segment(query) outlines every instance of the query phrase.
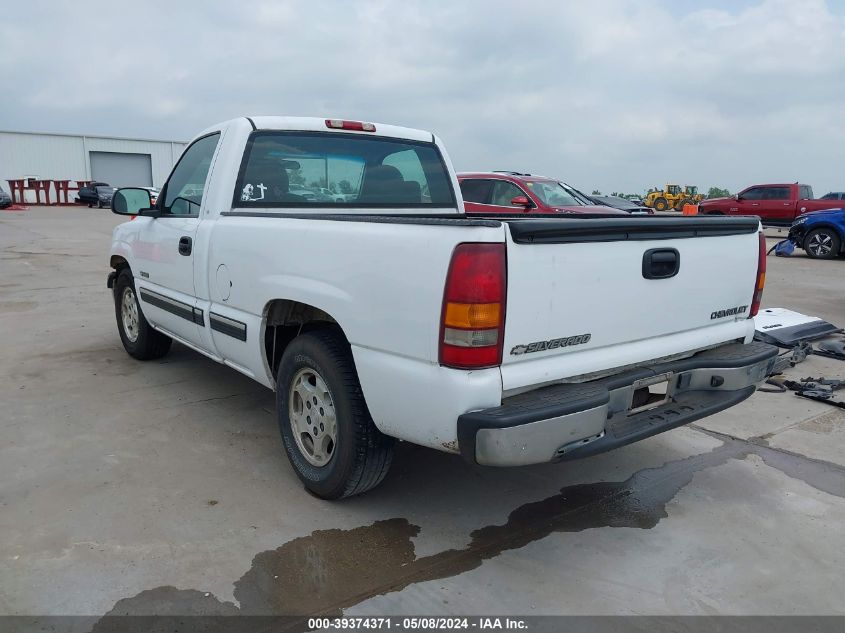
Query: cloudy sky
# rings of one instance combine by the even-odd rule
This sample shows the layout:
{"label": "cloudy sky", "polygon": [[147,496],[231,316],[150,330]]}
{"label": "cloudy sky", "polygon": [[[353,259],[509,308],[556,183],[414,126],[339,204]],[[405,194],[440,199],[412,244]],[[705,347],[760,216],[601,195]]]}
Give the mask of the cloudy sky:
{"label": "cloudy sky", "polygon": [[131,2],[80,0],[65,3],[7,0],[0,22],[0,69],[4,94],[0,102],[0,129],[185,139],[216,121],[247,114],[283,114],[343,117],[430,129],[443,138],[458,170],[513,169],[555,176],[585,190],[637,192],[667,182],[738,189],[757,182],[802,181],[813,185],[817,194],[845,188],[845,3],[838,0],[581,0],[539,2],[438,0],[264,2],[240,1]]}

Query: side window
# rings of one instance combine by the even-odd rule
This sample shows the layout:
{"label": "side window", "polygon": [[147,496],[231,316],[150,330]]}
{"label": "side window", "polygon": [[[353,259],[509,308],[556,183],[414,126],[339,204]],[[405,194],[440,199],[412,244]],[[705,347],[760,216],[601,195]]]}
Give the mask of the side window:
{"label": "side window", "polygon": [[492,189],[493,181],[482,179],[469,179],[460,182],[460,187],[463,199],[466,202],[489,204],[490,194]]}
{"label": "side window", "polygon": [[[806,185],[799,185],[799,199],[812,199],[813,195],[812,188]],[[833,194],[833,199],[836,199],[836,194]]]}
{"label": "side window", "polygon": [[527,194],[518,187],[512,183],[507,181],[496,181],[493,187],[493,191],[491,204],[499,206],[511,206],[511,201],[514,197],[523,196],[527,196]]}
{"label": "side window", "polygon": [[741,194],[743,199],[752,200],[759,200],[763,199],[765,188],[760,187],[756,187],[748,190]]}
{"label": "side window", "polygon": [[770,187],[768,189],[766,199],[773,200],[789,200],[789,191],[790,191],[788,187]]}
{"label": "side window", "polygon": [[162,213],[184,216],[194,216],[198,215],[211,163],[220,135],[216,133],[198,140],[186,149],[172,173],[165,187],[165,193]]}
{"label": "side window", "polygon": [[[839,198],[839,195],[835,193],[829,193],[825,195],[820,199],[827,200],[835,200]],[[801,197],[803,198],[803,194]]]}

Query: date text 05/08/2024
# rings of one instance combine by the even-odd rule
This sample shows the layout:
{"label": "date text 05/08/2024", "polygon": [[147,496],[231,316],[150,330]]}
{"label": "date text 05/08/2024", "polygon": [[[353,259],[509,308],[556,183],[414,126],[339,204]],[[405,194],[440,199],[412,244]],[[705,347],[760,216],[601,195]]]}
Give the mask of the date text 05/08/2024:
{"label": "date text 05/08/2024", "polygon": [[309,630],[344,630],[349,631],[382,630],[432,630],[436,631],[455,630],[526,630],[528,626],[525,620],[517,618],[499,617],[405,617],[401,618],[381,617],[343,617],[339,618],[309,618],[308,623]]}

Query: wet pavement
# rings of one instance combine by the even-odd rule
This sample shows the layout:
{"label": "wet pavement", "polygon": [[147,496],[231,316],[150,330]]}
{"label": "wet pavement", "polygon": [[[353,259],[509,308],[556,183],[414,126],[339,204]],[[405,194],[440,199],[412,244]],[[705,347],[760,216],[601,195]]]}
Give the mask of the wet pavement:
{"label": "wet pavement", "polygon": [[[141,364],[124,354],[116,332],[110,295],[105,286],[109,234],[120,218],[96,209],[34,209],[0,214],[0,376],[0,423],[5,441],[0,448],[0,614],[440,614],[845,614],[841,580],[845,557],[840,527],[845,523],[845,412],[786,394],[759,393],[737,407],[697,423],[589,460],[508,470],[473,468],[456,457],[401,443],[385,484],[368,494],[338,503],[325,503],[306,494],[284,458],[274,417],[272,394],[246,378],[178,345],[164,360]],[[845,325],[845,259],[821,263],[802,257],[770,259],[765,305],[791,308]],[[816,357],[790,371],[790,376],[845,376],[845,363]]]}

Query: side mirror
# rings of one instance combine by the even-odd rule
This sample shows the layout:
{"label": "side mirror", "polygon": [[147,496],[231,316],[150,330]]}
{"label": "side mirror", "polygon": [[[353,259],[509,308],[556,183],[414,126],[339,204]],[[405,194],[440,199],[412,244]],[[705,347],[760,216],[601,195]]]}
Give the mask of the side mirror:
{"label": "side mirror", "polygon": [[510,202],[511,206],[529,207],[533,206],[530,200],[525,196],[518,196],[513,198]]}
{"label": "side mirror", "polygon": [[142,211],[149,210],[152,206],[151,197],[150,193],[147,189],[137,188],[121,188],[114,192],[111,202],[111,209],[113,213],[120,215],[142,215]]}
{"label": "side mirror", "polygon": [[731,196],[735,201],[739,201],[742,199],[740,195],[741,194],[733,194],[735,195]]}

